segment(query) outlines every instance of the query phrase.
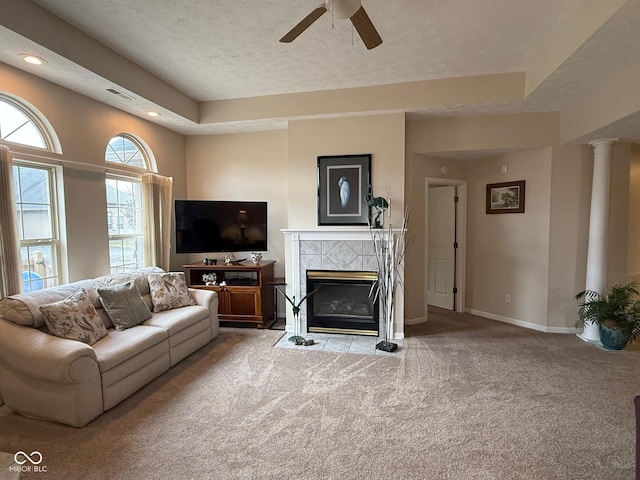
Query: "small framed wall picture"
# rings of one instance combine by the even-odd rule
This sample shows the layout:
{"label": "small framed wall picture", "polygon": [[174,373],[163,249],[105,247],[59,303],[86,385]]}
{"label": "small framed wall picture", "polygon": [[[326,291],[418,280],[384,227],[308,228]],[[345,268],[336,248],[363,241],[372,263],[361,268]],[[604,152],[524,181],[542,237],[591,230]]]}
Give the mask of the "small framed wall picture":
{"label": "small framed wall picture", "polygon": [[517,181],[488,184],[486,186],[486,214],[521,213],[525,213],[525,180]]}
{"label": "small framed wall picture", "polygon": [[368,225],[369,209],[364,199],[371,181],[371,154],[360,154],[362,155],[318,156],[318,225]]}

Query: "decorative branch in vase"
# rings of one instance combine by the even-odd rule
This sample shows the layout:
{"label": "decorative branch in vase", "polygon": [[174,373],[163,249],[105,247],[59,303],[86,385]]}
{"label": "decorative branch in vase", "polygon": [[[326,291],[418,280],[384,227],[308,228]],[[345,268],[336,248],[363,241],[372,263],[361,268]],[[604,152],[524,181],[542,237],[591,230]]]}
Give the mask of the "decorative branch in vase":
{"label": "decorative branch in vase", "polygon": [[294,334],[287,339],[296,345],[307,346],[313,345],[315,343],[313,339],[308,340],[301,336],[300,333],[299,314],[301,309],[301,305],[310,297],[316,293],[320,288],[314,290],[303,297],[297,304],[295,295],[291,298],[281,289],[276,285],[275,287],[285,298],[291,306],[294,319]]}
{"label": "decorative branch in vase", "polygon": [[[384,229],[380,221],[381,212],[379,207],[375,217],[370,220],[369,225],[376,257],[378,269],[378,281],[373,285],[370,293],[373,297],[373,301],[379,301],[379,313],[383,330],[383,340],[376,345],[377,350],[392,352],[397,349],[397,344],[392,342],[396,293],[398,287],[404,288],[404,259],[406,251],[414,240],[412,235],[407,243],[405,239],[409,211],[408,206],[405,210],[401,228],[396,236],[393,230],[390,212],[387,216],[388,227]],[[391,202],[383,197],[373,197],[370,187],[366,200],[370,206],[383,206],[383,211],[388,209]]]}

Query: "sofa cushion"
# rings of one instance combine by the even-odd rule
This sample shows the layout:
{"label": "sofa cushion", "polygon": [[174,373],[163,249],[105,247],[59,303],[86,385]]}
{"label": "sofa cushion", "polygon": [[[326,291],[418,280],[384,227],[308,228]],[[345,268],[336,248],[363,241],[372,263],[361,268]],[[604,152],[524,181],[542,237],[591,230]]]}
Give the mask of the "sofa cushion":
{"label": "sofa cushion", "polygon": [[134,326],[151,318],[152,313],[144,302],[140,293],[132,279],[122,284],[116,285],[109,287],[101,287],[97,288],[101,304],[117,330],[123,330]]}
{"label": "sofa cushion", "polygon": [[49,304],[41,305],[39,308],[43,314],[45,321],[50,332],[55,335],[62,338],[81,341],[90,345],[95,343],[107,335],[107,331],[94,306],[84,289],[80,290],[63,300]]}
{"label": "sofa cushion", "polygon": [[185,280],[185,276],[183,272],[171,272],[169,273],[153,273],[149,274],[148,278],[154,312],[160,312],[181,307],[195,305],[195,302],[190,294]]}
{"label": "sofa cushion", "polygon": [[161,328],[167,331],[169,336],[172,336],[184,329],[189,327],[208,317],[210,313],[208,308],[200,305],[193,305],[174,310],[154,313],[152,318],[146,321],[143,325]]}
{"label": "sofa cushion", "polygon": [[162,342],[166,342],[166,348],[168,351],[167,334],[165,330],[140,325],[121,331],[111,330],[108,336],[93,345],[98,363],[100,372],[103,373],[140,354],[142,352]]}

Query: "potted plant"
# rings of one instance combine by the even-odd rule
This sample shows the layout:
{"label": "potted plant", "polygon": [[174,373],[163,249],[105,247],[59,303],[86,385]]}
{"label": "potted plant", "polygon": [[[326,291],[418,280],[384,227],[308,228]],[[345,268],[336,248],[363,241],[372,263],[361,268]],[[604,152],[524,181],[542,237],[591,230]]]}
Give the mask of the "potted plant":
{"label": "potted plant", "polygon": [[624,349],[630,341],[640,337],[640,300],[636,282],[632,282],[626,285],[614,285],[607,290],[604,295],[591,290],[585,290],[575,295],[577,300],[585,299],[579,304],[578,317],[575,327],[584,328],[591,323],[598,325],[600,329],[602,344],[604,348],[615,350]]}

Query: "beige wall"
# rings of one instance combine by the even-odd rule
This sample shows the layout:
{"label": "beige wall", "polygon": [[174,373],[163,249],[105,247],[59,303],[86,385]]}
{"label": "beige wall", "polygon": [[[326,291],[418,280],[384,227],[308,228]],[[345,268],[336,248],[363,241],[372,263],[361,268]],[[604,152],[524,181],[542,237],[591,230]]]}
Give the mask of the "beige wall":
{"label": "beige wall", "polygon": [[[69,265],[67,281],[72,281],[108,273],[108,251],[106,205],[104,181],[104,153],[109,140],[115,135],[125,132],[132,134],[144,141],[152,151],[160,174],[174,178],[174,196],[180,198],[186,196],[185,151],[185,140],[183,136],[152,123],[105,105],[29,74],[0,63],[0,91],[24,99],[40,111],[49,121],[58,135],[62,148],[62,155],[49,155],[54,160],[66,160],[77,164],[65,163],[62,186],[64,190],[66,213],[65,235],[68,243]],[[10,146],[11,150],[39,154],[39,150]],[[172,268],[178,268],[180,263],[174,254],[172,258]]]}
{"label": "beige wall", "polygon": [[[268,250],[264,255],[265,259],[276,260],[275,272],[276,276],[284,276],[284,235],[279,231],[287,227],[288,199],[287,140],[288,135],[286,130],[275,131],[211,136],[193,136],[187,138],[187,195],[181,198],[214,200],[268,201]],[[185,261],[199,261],[204,255],[190,255]]]}
{"label": "beige wall", "polygon": [[407,151],[435,155],[439,152],[457,152],[502,149],[526,149],[542,147],[557,144],[559,123],[559,116],[554,113],[534,113],[530,114],[497,115],[460,117],[448,117],[429,120],[413,120],[407,124]]}
{"label": "beige wall", "polygon": [[[546,323],[549,244],[550,190],[552,149],[548,147],[469,163],[468,239],[467,260],[467,288],[466,305],[469,310],[532,324]],[[526,180],[526,195],[525,214],[500,214],[486,215],[485,209],[486,183]],[[508,174],[501,174],[501,165],[508,165]],[[505,303],[505,295],[510,295],[511,303]]]}
{"label": "beige wall", "polygon": [[[592,171],[593,167],[593,148],[582,145],[552,147],[551,200],[549,239],[548,309],[546,324],[551,330],[555,327],[571,327],[575,321],[577,306],[573,296],[585,287]],[[545,324],[544,318],[539,323]]]}
{"label": "beige wall", "polygon": [[391,207],[395,215],[401,216],[404,210],[405,132],[404,113],[390,115],[364,116],[330,119],[296,121],[289,124],[289,157],[288,161],[289,179],[289,228],[317,227],[317,157],[324,155],[372,154],[372,184],[375,192],[377,187],[391,190]]}
{"label": "beige wall", "polygon": [[630,154],[629,212],[628,218],[629,222],[628,252],[629,260],[629,276],[640,279],[640,146],[632,143]]}

